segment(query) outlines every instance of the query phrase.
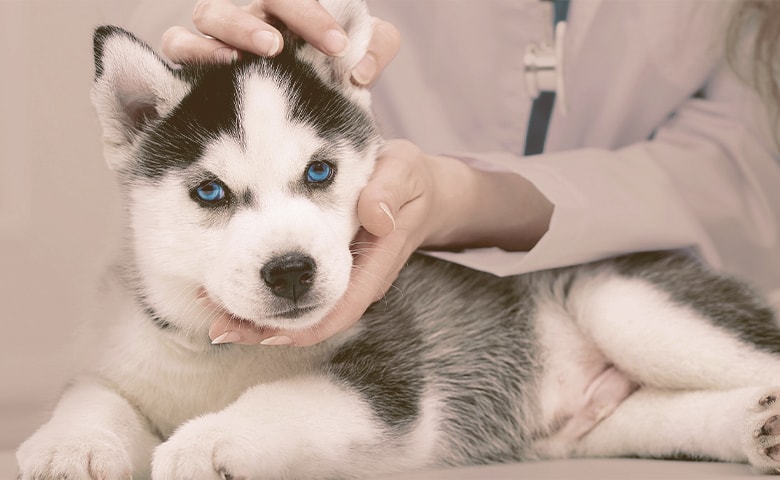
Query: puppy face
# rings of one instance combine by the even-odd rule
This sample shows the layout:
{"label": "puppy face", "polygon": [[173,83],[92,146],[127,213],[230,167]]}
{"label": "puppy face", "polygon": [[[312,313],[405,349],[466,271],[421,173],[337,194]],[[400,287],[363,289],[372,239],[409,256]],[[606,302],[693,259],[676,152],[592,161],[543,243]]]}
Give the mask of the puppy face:
{"label": "puppy face", "polygon": [[[321,319],[346,290],[352,263],[349,244],[358,227],[356,215],[357,198],[372,169],[380,140],[360,94],[341,83],[327,83],[321,74],[297,59],[293,51],[273,60],[251,59],[233,65],[172,71],[144,45],[125,32],[115,29],[103,33],[93,98],[102,117],[108,160],[118,171],[127,205],[132,249],[144,299],[159,315],[180,328],[202,329],[204,320],[195,306],[198,297],[207,294],[211,301],[229,314],[259,325],[306,328]],[[111,65],[112,55],[130,66]],[[143,61],[127,59],[139,55]]]}

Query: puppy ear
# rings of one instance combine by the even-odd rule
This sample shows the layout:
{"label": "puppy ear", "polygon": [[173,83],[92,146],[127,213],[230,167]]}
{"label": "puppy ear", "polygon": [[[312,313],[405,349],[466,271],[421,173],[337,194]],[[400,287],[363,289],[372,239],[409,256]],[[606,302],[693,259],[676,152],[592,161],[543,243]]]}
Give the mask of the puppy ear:
{"label": "puppy ear", "polygon": [[111,169],[118,169],[122,167],[141,135],[151,123],[169,113],[191,89],[190,85],[179,77],[175,71],[145,43],[127,31],[115,26],[101,26],[96,29],[94,36],[95,77],[91,97],[102,125],[104,146],[107,160]]}
{"label": "puppy ear", "polygon": [[346,32],[349,39],[349,48],[343,57],[329,57],[308,44],[303,44],[298,50],[296,54],[299,59],[313,66],[321,80],[339,89],[349,97],[366,107],[370,105],[370,95],[367,89],[353,84],[351,80],[351,72],[358,63],[366,54],[373,31],[373,19],[370,15],[365,0],[320,0],[320,4],[333,16]]}

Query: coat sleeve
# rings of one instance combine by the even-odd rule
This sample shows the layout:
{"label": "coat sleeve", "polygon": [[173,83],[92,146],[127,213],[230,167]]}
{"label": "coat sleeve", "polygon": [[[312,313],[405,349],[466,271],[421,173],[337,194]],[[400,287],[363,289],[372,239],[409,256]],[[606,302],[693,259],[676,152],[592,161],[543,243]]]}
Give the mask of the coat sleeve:
{"label": "coat sleeve", "polygon": [[[759,249],[778,262],[780,205],[780,168],[759,102],[725,65],[714,75],[700,95],[686,101],[656,132],[652,139],[616,150],[580,149],[523,158],[504,153],[471,155],[461,152],[457,156],[474,158],[477,163],[518,173],[532,181],[555,206],[550,229],[530,252],[509,253],[496,249],[480,249],[461,252],[435,254],[449,260],[499,275],[507,275],[580,263],[626,252],[659,249],[693,248],[715,267],[727,267],[745,260]],[[775,279],[780,272],[779,263],[774,268]]]}

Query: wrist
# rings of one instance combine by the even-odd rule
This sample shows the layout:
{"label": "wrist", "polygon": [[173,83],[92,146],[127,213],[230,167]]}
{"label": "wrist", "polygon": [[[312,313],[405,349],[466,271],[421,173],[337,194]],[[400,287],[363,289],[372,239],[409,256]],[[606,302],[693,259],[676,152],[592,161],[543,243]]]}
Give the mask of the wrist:
{"label": "wrist", "polygon": [[476,179],[470,167],[459,160],[442,156],[426,155],[424,159],[427,165],[429,174],[431,178],[431,187],[430,191],[432,197],[429,218],[421,247],[433,249],[450,249],[457,248],[462,241],[474,209],[473,203],[476,199],[477,191]]}
{"label": "wrist", "polygon": [[489,171],[476,168],[456,159],[438,156],[431,156],[426,159],[430,162],[434,195],[430,227],[422,246],[426,248],[451,249],[497,247],[510,251],[526,251],[532,249],[548,230],[554,206],[530,181],[520,175],[506,171]]}

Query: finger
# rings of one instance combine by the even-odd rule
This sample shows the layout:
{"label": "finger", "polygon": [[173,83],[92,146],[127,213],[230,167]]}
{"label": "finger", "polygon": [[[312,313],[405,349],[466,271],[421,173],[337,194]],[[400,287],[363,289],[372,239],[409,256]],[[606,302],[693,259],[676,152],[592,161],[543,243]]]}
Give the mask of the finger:
{"label": "finger", "polygon": [[209,330],[209,336],[213,344],[225,344],[232,343],[246,345],[255,345],[260,343],[267,338],[276,336],[276,330],[258,326],[250,322],[241,320],[227,314],[223,314],[216,317],[211,323]]}
{"label": "finger", "polygon": [[239,58],[239,52],[234,48],[216,39],[195,34],[183,27],[177,26],[168,29],[162,36],[162,51],[171,61],[181,64],[200,62],[206,62],[229,63]]}
{"label": "finger", "polygon": [[412,144],[402,141],[391,141],[379,155],[371,179],[361,192],[358,202],[358,216],[363,227],[372,234],[381,237],[385,236],[395,231],[397,225],[395,220],[401,208],[421,194],[420,185],[415,170],[415,160],[417,156],[417,150]]}
{"label": "finger", "polygon": [[367,86],[373,83],[384,69],[397,54],[400,48],[401,40],[400,31],[392,24],[383,20],[375,18],[374,20],[372,37],[369,44],[366,55],[354,68],[352,74],[352,79],[354,83],[360,86]]}
{"label": "finger", "polygon": [[287,28],[324,53],[333,56],[340,56],[344,55],[349,46],[349,40],[343,29],[329,13],[321,6],[317,0],[266,0],[262,2],[256,2],[251,5],[255,13],[261,13],[255,9],[262,8],[266,12],[282,22]]}
{"label": "finger", "polygon": [[282,50],[283,42],[281,33],[275,28],[263,20],[263,18],[237,6],[227,0],[200,0],[194,9],[192,20],[198,30],[236,48],[263,56],[274,56]]}

